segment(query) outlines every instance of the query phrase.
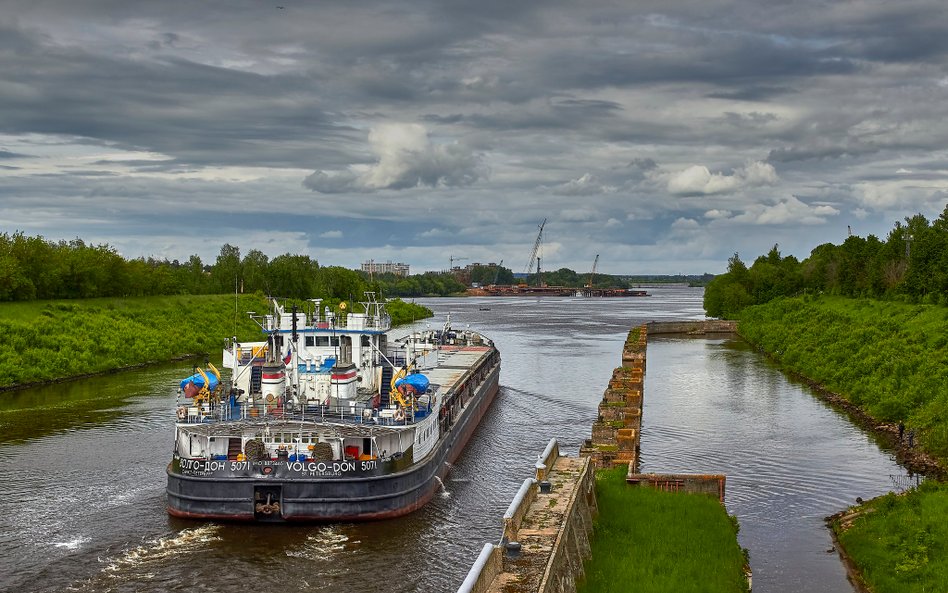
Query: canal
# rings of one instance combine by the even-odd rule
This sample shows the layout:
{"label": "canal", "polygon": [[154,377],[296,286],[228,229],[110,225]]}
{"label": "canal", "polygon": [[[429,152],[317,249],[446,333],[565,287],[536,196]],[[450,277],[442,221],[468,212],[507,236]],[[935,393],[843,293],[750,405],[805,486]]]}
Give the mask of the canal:
{"label": "canal", "polygon": [[[575,455],[590,430],[597,406],[630,326],[646,321],[702,318],[701,290],[684,287],[650,288],[651,297],[606,299],[551,298],[435,299],[421,301],[436,311],[436,318],[418,323],[438,327],[449,312],[456,328],[469,324],[495,340],[503,357],[500,393],[437,496],[424,509],[403,518],[378,523],[301,526],[250,526],[179,521],[165,515],[165,467],[170,456],[176,381],[190,373],[190,362],[0,394],[0,591],[231,591],[236,590],[374,592],[455,591],[484,542],[499,540],[501,515],[550,437],[556,436],[567,454]],[[821,519],[859,497],[868,498],[892,488],[892,478],[905,472],[867,436],[737,340],[659,340],[650,342],[642,434],[644,471],[720,471],[728,474],[728,509],[741,519],[741,545],[750,548],[757,592],[844,591],[849,587]]]}

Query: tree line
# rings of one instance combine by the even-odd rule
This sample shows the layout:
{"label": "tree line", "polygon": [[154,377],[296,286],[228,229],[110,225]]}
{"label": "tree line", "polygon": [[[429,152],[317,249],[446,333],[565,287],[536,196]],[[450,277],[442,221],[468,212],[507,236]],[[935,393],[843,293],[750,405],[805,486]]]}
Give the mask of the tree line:
{"label": "tree line", "polygon": [[[126,259],[108,244],[89,244],[81,239],[53,241],[17,232],[0,234],[0,302],[105,297],[126,297],[239,293],[257,293],[294,298],[322,297],[344,299],[360,298],[367,289],[385,297],[443,296],[463,293],[469,284],[514,284],[520,282],[509,268],[496,265],[478,265],[448,272],[429,272],[403,277],[392,274],[370,274],[337,266],[320,266],[317,260],[309,256],[288,253],[271,258],[255,248],[242,255],[239,247],[224,243],[214,263],[206,263],[197,255],[191,255],[187,261],[147,258]],[[590,275],[563,268],[541,273],[545,285],[579,287],[589,284]],[[628,288],[628,282],[615,276],[596,273],[591,282],[598,288]],[[536,274],[522,280],[536,286]]]}
{"label": "tree line", "polygon": [[746,307],[767,302],[781,296],[824,293],[842,296],[897,300],[913,303],[948,305],[948,205],[941,215],[932,221],[920,214],[897,221],[884,242],[873,235],[862,237],[852,235],[840,244],[825,243],[814,248],[806,259],[800,261],[792,256],[782,256],[776,244],[767,254],[759,256],[749,268],[736,252],[728,261],[727,272],[714,278],[707,286],[704,297],[704,306],[708,315],[714,317],[734,317]]}
{"label": "tree line", "polygon": [[196,254],[186,261],[149,258],[126,259],[108,244],[89,244],[81,239],[54,241],[18,233],[0,233],[0,302],[77,298],[253,293],[301,299],[315,297],[358,300],[369,289],[385,297],[443,295],[461,292],[466,288],[451,274],[429,273],[402,278],[386,275],[370,278],[362,272],[336,266],[320,266],[317,260],[307,255],[284,254],[271,258],[259,250],[251,250],[242,256],[239,247],[224,243],[214,263],[206,263]]}

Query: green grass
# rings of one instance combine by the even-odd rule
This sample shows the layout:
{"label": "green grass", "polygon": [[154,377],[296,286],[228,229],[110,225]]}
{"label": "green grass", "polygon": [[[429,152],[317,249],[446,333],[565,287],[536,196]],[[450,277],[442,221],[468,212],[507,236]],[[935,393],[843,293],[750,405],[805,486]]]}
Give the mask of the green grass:
{"label": "green grass", "polygon": [[[263,340],[261,329],[247,316],[246,311],[268,312],[267,300],[261,295],[241,295],[235,304],[234,295],[200,295],[19,302],[0,304],[0,387],[55,380],[163,361],[194,354],[208,354],[212,362],[219,362],[225,338],[235,336],[242,341]],[[393,325],[431,315],[430,309],[407,303],[395,303],[393,309]]]}
{"label": "green grass", "polygon": [[837,519],[833,526],[840,542],[874,593],[918,593],[948,590],[948,485],[925,481],[920,487],[900,496],[891,493],[863,504],[863,510],[870,509],[853,520],[850,528],[843,530]]}
{"label": "green grass", "polygon": [[596,487],[599,509],[591,544],[592,555],[585,565],[586,578],[578,584],[577,593],[605,593],[634,591],[638,593],[691,593],[734,593],[747,591],[747,582],[743,575],[744,553],[736,541],[737,523],[716,499],[705,495],[663,492],[645,488],[629,486],[625,481],[626,467],[598,471]]}
{"label": "green grass", "polygon": [[772,355],[786,369],[803,375],[842,395],[879,421],[892,422],[903,420],[908,428],[916,430],[922,448],[943,460],[948,460],[948,308],[935,306],[835,297],[777,299],[766,304],[748,308],[741,313],[739,332],[748,340]]}
{"label": "green grass", "polygon": [[635,327],[630,330],[627,336],[624,347],[625,351],[637,351],[641,348],[639,343],[641,332],[641,327]]}

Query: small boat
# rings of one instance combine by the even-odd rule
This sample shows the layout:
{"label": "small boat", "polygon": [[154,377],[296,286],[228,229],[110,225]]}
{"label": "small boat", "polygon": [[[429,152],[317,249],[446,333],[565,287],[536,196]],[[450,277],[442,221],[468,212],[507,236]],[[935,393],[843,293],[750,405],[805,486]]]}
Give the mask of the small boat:
{"label": "small boat", "polygon": [[182,381],[176,414],[174,448],[167,470],[167,510],[172,516],[192,519],[280,522],[375,520],[407,514],[423,506],[436,492],[451,463],[458,457],[499,390],[500,355],[491,341],[473,330],[455,331],[448,320],[440,330],[417,331],[398,339],[390,338],[391,321],[382,304],[369,292],[362,313],[335,313],[313,298],[301,311],[272,300],[272,313],[256,318],[267,339],[249,343],[230,340],[223,352],[224,368],[230,370],[229,388],[213,365],[210,374],[201,369]]}
{"label": "small boat", "polygon": [[491,310],[490,307],[481,307],[480,306],[479,311],[489,311]]}

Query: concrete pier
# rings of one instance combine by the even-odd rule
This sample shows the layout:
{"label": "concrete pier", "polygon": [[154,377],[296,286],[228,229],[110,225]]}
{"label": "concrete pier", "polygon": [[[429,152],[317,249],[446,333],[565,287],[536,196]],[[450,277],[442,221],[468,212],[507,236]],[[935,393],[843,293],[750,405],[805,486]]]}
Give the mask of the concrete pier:
{"label": "concrete pier", "polygon": [[582,576],[584,562],[590,552],[589,542],[597,509],[594,471],[588,459],[560,456],[555,438],[536,462],[536,475],[525,480],[504,516],[502,540],[498,545],[487,544],[457,593],[574,593],[576,580]]}
{"label": "concrete pier", "polygon": [[593,423],[591,439],[587,440],[580,449],[580,456],[590,458],[597,467],[607,467],[617,465],[627,465],[631,471],[637,471],[640,437],[648,329],[644,325],[630,330],[624,345],[621,357],[622,366],[615,369],[599,404],[597,420]]}

